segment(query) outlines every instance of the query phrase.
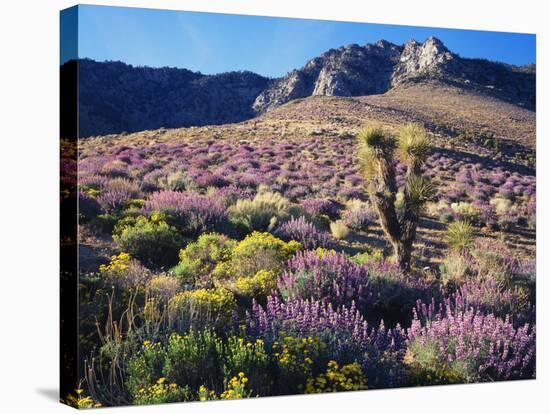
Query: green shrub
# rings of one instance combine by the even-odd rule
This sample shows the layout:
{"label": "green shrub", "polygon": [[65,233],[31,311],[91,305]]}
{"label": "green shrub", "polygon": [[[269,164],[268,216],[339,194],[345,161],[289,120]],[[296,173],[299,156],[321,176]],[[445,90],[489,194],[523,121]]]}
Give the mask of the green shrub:
{"label": "green shrub", "polygon": [[223,388],[223,347],[222,340],[213,332],[209,330],[199,331],[192,330],[184,336],[175,333],[170,336],[166,350],[166,358],[164,368],[165,375],[168,380],[177,384],[184,384],[188,386],[192,389],[197,390],[202,385],[214,390],[221,391]]}
{"label": "green shrub", "polygon": [[95,228],[104,233],[111,233],[115,227],[116,224],[119,219],[119,216],[112,214],[100,214],[93,218],[90,224]]}
{"label": "green shrub", "polygon": [[464,378],[463,374],[451,364],[443,363],[440,357],[440,351],[436,341],[431,342],[427,341],[422,342],[418,340],[413,340],[410,344],[406,353],[404,360],[407,370],[407,376],[409,385],[417,386],[430,385],[453,384],[466,382],[466,378]]}
{"label": "green shrub", "polygon": [[177,257],[177,253],[183,242],[178,232],[174,227],[169,225],[164,221],[157,221],[141,216],[136,219],[134,223],[125,226],[120,229],[120,234],[115,234],[113,238],[120,248],[140,260],[153,265],[163,266],[174,264]]}
{"label": "green shrub", "polygon": [[225,378],[231,378],[239,375],[239,373],[246,372],[249,382],[250,389],[261,395],[271,395],[270,356],[266,351],[263,339],[257,339],[253,341],[240,337],[235,336],[231,336],[227,339],[225,352],[224,373]]}
{"label": "green shrub", "polygon": [[129,359],[127,367],[127,376],[126,385],[131,395],[137,395],[140,389],[144,389],[154,384],[157,379],[162,377],[166,358],[166,352],[163,348],[160,343],[152,343],[149,341],[144,341],[141,349]]}
{"label": "green shrub", "polygon": [[172,270],[176,275],[184,284],[204,286],[211,284],[210,275],[213,270],[218,263],[229,261],[231,254],[231,250],[236,246],[236,241],[230,239],[223,235],[214,233],[208,233],[200,236],[197,241],[189,244],[183,249],[179,253],[180,262]]}
{"label": "green shrub", "polygon": [[225,288],[214,288],[212,289],[200,289],[187,291],[177,294],[170,299],[168,303],[168,312],[171,323],[184,329],[194,325],[201,326],[211,324],[222,326],[228,323],[237,305],[233,294]]}
{"label": "green shrub", "polygon": [[449,224],[446,233],[446,240],[448,244],[451,249],[456,251],[461,252],[468,248],[472,244],[474,237],[474,231],[472,226],[470,223],[463,221],[457,221]]}
{"label": "green shrub", "polygon": [[371,263],[379,263],[384,260],[383,251],[379,249],[377,249],[372,252],[367,252],[359,253],[351,257],[350,260],[359,265],[363,265]]}
{"label": "green shrub", "polygon": [[229,218],[231,223],[241,232],[245,234],[255,231],[266,231],[271,230],[281,221],[288,217],[290,213],[291,203],[285,198],[278,193],[264,192],[256,195],[254,199],[250,200],[246,199],[239,199],[229,210]]}

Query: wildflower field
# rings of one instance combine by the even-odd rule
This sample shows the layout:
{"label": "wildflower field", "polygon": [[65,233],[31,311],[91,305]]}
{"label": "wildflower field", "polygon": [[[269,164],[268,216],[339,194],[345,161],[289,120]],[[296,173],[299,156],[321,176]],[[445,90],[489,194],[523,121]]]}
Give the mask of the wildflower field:
{"label": "wildflower field", "polygon": [[[79,366],[82,378],[65,400],[71,405],[87,407],[213,400],[429,385],[526,379],[535,378],[535,197],[534,153],[526,147],[503,149],[484,137],[451,135],[398,118],[388,123],[369,112],[364,118],[313,124],[300,121],[302,103],[290,103],[272,114],[238,124],[123,134],[63,143],[65,154],[78,154],[62,160],[62,203],[77,193],[79,206]],[[318,97],[303,105],[315,105]]]}

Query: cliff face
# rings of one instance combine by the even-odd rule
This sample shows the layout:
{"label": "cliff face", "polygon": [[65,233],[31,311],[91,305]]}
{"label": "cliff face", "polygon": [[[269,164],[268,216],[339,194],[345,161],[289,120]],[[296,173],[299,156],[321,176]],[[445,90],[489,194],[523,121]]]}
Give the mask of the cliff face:
{"label": "cliff face", "polygon": [[386,41],[381,41],[363,46],[353,45],[331,50],[307,63],[304,67],[272,82],[269,88],[257,97],[253,106],[256,111],[263,112],[293,99],[314,95],[339,96],[357,96],[383,93],[395,87],[411,82],[440,82],[478,91],[530,109],[535,108],[535,74],[533,68],[520,68],[509,65],[477,59],[465,59],[449,51],[439,39],[431,37],[422,43],[411,40],[401,47]]}
{"label": "cliff face", "polygon": [[[535,65],[520,67],[478,59],[465,59],[449,51],[440,40],[432,37],[421,43],[412,40],[403,45],[396,45],[383,40],[362,46],[354,44],[330,50],[306,63],[302,68],[293,70],[283,77],[272,80],[250,72],[232,72],[215,75],[205,75],[184,69],[136,67],[119,62],[97,62],[86,59],[79,61],[79,136],[101,135],[122,132],[133,132],[148,129],[196,126],[237,122],[248,119],[295,99],[311,96],[361,96],[381,94],[411,83],[445,84],[490,96],[531,110],[535,110]],[[77,65],[74,60],[64,65]]]}
{"label": "cliff face", "polygon": [[[80,136],[102,135],[118,132],[133,132],[148,129],[194,126],[238,122],[256,116],[251,106],[255,99],[268,85],[268,78],[249,72],[233,72],[216,75],[205,75],[184,69],[135,67],[118,62],[107,62],[101,63],[90,60],[79,60],[79,126]],[[73,61],[66,64],[77,64]]]}
{"label": "cliff face", "polygon": [[380,41],[375,44],[369,44],[365,46],[353,45],[329,50],[321,56],[311,60],[301,69],[293,71],[284,77],[273,81],[268,89],[260,94],[255,101],[253,107],[257,112],[265,111],[296,98],[321,95],[328,96],[356,96],[376,94],[385,92],[390,88],[392,74],[401,54],[403,48],[385,41]]}

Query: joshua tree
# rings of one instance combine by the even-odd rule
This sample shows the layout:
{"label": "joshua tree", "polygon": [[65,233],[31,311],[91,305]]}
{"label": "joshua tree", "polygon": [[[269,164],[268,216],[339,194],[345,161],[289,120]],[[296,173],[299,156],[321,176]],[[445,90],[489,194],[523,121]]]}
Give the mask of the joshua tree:
{"label": "joshua tree", "polygon": [[[359,154],[359,159],[370,197],[378,213],[381,225],[393,248],[395,260],[399,267],[406,272],[410,271],[411,254],[421,210],[425,203],[433,197],[435,192],[434,187],[429,180],[421,176],[421,167],[425,160],[430,149],[430,145],[425,130],[414,123],[400,127],[396,135],[378,125],[374,125],[363,128],[357,135],[360,147]],[[399,189],[396,182],[395,163],[396,157],[407,166],[404,188]]]}

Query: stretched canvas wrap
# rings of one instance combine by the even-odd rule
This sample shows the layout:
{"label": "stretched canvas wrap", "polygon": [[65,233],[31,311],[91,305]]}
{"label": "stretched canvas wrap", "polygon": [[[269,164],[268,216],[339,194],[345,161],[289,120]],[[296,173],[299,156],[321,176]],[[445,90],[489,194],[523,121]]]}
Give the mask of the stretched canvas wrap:
{"label": "stretched canvas wrap", "polygon": [[529,379],[535,378],[536,89],[535,35],[390,25],[97,6],[75,6],[61,12],[61,401],[78,408],[152,404]]}

